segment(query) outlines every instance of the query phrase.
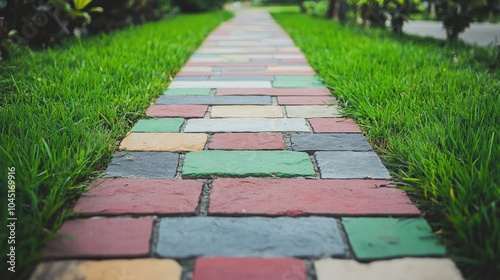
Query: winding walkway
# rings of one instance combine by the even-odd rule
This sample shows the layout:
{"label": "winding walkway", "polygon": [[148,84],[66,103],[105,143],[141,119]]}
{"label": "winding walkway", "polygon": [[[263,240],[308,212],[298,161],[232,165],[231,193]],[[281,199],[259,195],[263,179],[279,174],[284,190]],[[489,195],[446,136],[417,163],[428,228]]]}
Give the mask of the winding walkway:
{"label": "winding walkway", "polygon": [[104,176],[91,190],[79,199],[74,209],[80,215],[65,222],[59,233],[70,234],[74,238],[57,238],[48,243],[43,259],[31,279],[190,279],[201,280],[224,279],[277,279],[282,280],[317,279],[462,279],[455,265],[445,257],[445,249],[438,243],[429,226],[404,192],[392,186],[388,172],[353,120],[342,118],[328,90],[316,77],[304,56],[284,31],[263,11],[248,10],[237,13],[234,19],[223,24],[209,36],[147,113],[150,118],[139,120],[121,143]]}

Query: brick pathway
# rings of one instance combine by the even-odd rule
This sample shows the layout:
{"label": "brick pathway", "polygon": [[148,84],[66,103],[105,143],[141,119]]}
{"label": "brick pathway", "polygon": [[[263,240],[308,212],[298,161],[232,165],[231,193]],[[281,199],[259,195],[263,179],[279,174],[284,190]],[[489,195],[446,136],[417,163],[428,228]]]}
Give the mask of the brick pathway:
{"label": "brick pathway", "polygon": [[317,78],[303,55],[283,30],[263,11],[242,11],[231,21],[223,24],[207,38],[159,99],[146,113],[152,118],[140,120],[122,142],[103,179],[79,199],[73,210],[81,215],[64,223],[59,233],[74,235],[74,238],[58,238],[50,241],[44,252],[44,260],[31,279],[247,279],[461,279],[453,263],[444,257],[446,251],[437,242],[429,226],[404,192],[391,186],[390,175],[353,120],[342,118],[329,92]]}

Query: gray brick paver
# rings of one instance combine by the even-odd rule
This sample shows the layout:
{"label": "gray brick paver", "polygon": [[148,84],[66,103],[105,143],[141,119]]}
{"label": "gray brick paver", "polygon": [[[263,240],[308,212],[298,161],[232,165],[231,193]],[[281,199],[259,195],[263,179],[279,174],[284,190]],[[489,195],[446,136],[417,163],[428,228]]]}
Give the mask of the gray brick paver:
{"label": "gray brick paver", "polygon": [[320,217],[287,218],[289,217],[271,218],[254,217],[248,218],[222,217],[202,217],[180,218],[164,218],[160,220],[158,242],[156,246],[156,254],[162,257],[183,258],[197,256],[216,256],[295,257],[345,256],[347,247],[343,240],[336,220],[332,218]]}

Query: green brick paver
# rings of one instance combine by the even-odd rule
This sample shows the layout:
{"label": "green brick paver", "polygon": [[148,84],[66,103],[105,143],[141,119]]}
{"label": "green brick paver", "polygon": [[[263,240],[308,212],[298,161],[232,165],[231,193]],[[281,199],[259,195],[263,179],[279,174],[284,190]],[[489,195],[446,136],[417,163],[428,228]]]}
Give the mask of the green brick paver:
{"label": "green brick paver", "polygon": [[320,88],[325,87],[324,85],[317,77],[313,76],[277,76],[276,75],[274,83],[273,81],[273,87],[282,88]]}
{"label": "green brick paver", "polygon": [[188,153],[185,158],[182,169],[182,174],[184,177],[199,178],[209,178],[213,176],[224,177],[244,177],[248,176],[263,177],[286,177],[313,176],[315,173],[312,163],[308,154],[302,152],[280,151],[205,151]]}
{"label": "green brick paver", "polygon": [[170,89],[166,90],[163,94],[166,95],[170,95],[183,96],[187,95],[202,96],[206,96],[210,95],[211,89],[207,88],[173,88],[175,89]]}
{"label": "green brick paver", "polygon": [[405,219],[389,218],[343,218],[342,222],[346,231],[350,243],[358,260],[366,260],[381,259],[405,256],[418,256],[441,255],[445,254],[445,248],[441,245],[428,224],[424,219],[418,218]]}
{"label": "green brick paver", "polygon": [[131,131],[134,132],[179,132],[181,127],[184,122],[184,118],[159,118],[155,119],[143,119],[138,121],[133,127]]}

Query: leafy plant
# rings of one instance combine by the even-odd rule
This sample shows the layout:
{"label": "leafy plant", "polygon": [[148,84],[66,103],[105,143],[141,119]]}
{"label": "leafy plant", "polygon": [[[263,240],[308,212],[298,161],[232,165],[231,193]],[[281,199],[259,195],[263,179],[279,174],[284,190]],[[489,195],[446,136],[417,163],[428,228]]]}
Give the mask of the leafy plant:
{"label": "leafy plant", "polygon": [[180,8],[181,12],[186,12],[190,13],[195,12],[202,12],[212,10],[217,10],[221,9],[225,2],[228,2],[225,0],[172,0],[172,5]]}
{"label": "leafy plant", "polygon": [[369,21],[371,27],[385,27],[385,22],[387,18],[382,8],[383,6],[384,0],[349,0],[349,3],[355,7],[360,13],[362,23],[361,24],[364,28]]}
{"label": "leafy plant", "polygon": [[329,5],[328,1],[324,0],[320,0],[322,1],[305,1],[303,2],[303,6],[305,9],[307,14],[314,16],[323,17],[326,15]]}
{"label": "leafy plant", "polygon": [[421,0],[385,0],[383,4],[383,9],[389,13],[392,31],[396,34],[402,34],[404,22],[409,21],[410,11],[416,7],[420,9],[421,8],[420,4]]}
{"label": "leafy plant", "polygon": [[3,44],[4,40],[8,37],[5,35],[4,36],[5,31],[4,30],[4,18],[2,17],[0,17],[0,61],[3,60],[5,60],[9,58],[8,52],[4,45]]}
{"label": "leafy plant", "polygon": [[443,24],[446,31],[447,38],[451,40],[455,40],[458,38],[459,34],[469,27],[473,19],[471,12],[472,9],[478,6],[483,5],[487,2],[484,0],[445,0],[446,7],[446,11],[445,15],[443,19]]}
{"label": "leafy plant", "polygon": [[69,17],[69,22],[70,28],[73,34],[78,36],[87,32],[85,27],[90,24],[92,20],[91,13],[103,13],[103,7],[89,7],[89,5],[94,0],[73,0],[73,6],[65,0],[49,0],[48,4],[49,3],[54,5],[64,11],[66,16]]}

